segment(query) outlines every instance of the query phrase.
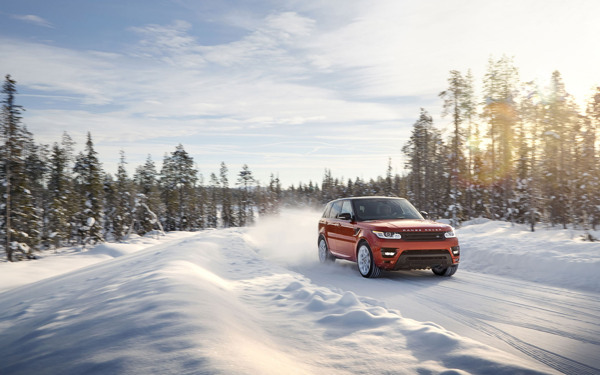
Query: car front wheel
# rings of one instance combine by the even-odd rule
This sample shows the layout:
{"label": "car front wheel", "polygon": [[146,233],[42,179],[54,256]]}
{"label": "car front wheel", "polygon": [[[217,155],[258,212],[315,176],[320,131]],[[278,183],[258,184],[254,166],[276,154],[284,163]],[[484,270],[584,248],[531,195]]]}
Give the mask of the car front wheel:
{"label": "car front wheel", "polygon": [[379,267],[374,264],[372,252],[368,244],[364,243],[364,242],[360,244],[357,255],[357,262],[359,271],[362,276],[366,278],[374,278],[378,277],[381,271]]}
{"label": "car front wheel", "polygon": [[438,276],[451,276],[455,274],[458,268],[458,265],[451,265],[453,266],[445,267],[440,266],[432,267],[432,269],[433,273]]}

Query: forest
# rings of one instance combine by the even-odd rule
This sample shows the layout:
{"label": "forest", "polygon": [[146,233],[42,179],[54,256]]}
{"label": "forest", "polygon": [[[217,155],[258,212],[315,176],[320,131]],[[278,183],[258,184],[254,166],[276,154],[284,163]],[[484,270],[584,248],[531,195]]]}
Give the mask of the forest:
{"label": "forest", "polygon": [[[53,145],[38,144],[23,122],[23,107],[18,104],[17,81],[7,74],[2,87],[2,113],[0,151],[0,242],[8,261],[34,259],[36,252],[66,246],[95,244],[104,241],[119,241],[133,233],[142,235],[155,231],[186,231],[252,225],[257,216],[277,214],[282,207],[298,206],[319,208],[328,201],[343,196],[380,195],[405,197],[434,219],[448,219],[455,226],[466,220],[479,217],[527,224],[533,230],[540,225],[595,229],[600,223],[600,179],[598,133],[600,125],[600,86],[592,93],[584,108],[579,108],[574,97],[568,94],[559,71],[552,72],[549,87],[541,87],[535,82],[521,80],[512,58],[489,59],[480,94],[475,93],[474,78],[470,72],[450,71],[445,89],[439,95],[443,103],[443,116],[450,125],[439,129],[425,107],[416,115],[409,140],[401,149],[406,161],[403,173],[392,173],[391,158],[382,176],[368,180],[358,178],[345,180],[333,176],[332,171],[325,168],[322,180],[283,188],[275,173],[265,185],[255,179],[249,166],[244,165],[233,182],[226,164],[222,162],[218,173],[205,177],[199,173],[192,158],[180,143],[164,157],[159,171],[150,154],[144,164],[136,167],[133,176],[127,174],[125,152],[121,151],[120,163],[115,175],[105,172],[94,148],[92,133],[88,133],[83,151],[75,154],[75,141],[66,133]],[[588,234],[588,240],[597,240]]]}

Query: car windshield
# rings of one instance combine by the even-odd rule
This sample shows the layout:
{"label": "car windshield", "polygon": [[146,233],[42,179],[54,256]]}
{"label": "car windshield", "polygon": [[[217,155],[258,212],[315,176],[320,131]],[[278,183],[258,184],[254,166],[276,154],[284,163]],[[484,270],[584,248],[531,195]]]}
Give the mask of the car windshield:
{"label": "car windshield", "polygon": [[405,199],[383,199],[372,198],[368,199],[359,199],[353,200],[354,209],[357,220],[361,221],[374,220],[407,219],[423,219],[420,213]]}

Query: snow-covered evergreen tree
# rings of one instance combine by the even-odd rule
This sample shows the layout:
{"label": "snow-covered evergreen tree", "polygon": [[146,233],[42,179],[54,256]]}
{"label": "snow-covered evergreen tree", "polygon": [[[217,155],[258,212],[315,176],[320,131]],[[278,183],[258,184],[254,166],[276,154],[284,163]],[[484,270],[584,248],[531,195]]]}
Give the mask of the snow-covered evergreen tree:
{"label": "snow-covered evergreen tree", "polygon": [[452,134],[449,144],[449,156],[446,163],[449,168],[449,175],[450,197],[451,204],[449,208],[451,215],[453,225],[457,226],[459,219],[463,219],[462,214],[464,203],[463,185],[460,181],[465,181],[469,174],[467,170],[468,167],[463,152],[465,142],[464,133],[462,126],[466,116],[464,112],[466,105],[464,104],[467,91],[466,82],[462,75],[459,71],[452,70],[448,79],[448,88],[440,93],[439,96],[444,99],[442,116],[451,115],[452,121]]}
{"label": "snow-covered evergreen tree", "polygon": [[74,143],[68,134],[64,133],[61,143],[55,143],[52,148],[49,159],[49,174],[47,183],[47,187],[49,195],[49,204],[47,216],[48,245],[55,247],[59,247],[67,243],[71,238],[74,233],[72,233],[77,207],[76,197],[74,190],[72,174],[73,152],[73,147]]}
{"label": "snow-covered evergreen tree", "polygon": [[1,89],[4,96],[2,103],[2,121],[1,126],[2,146],[2,172],[0,185],[3,198],[2,203],[2,226],[3,244],[8,261],[13,261],[26,257],[32,257],[33,247],[39,242],[40,234],[39,217],[34,205],[31,182],[27,174],[27,160],[28,152],[33,144],[32,136],[21,123],[23,107],[16,104],[16,82],[8,74]]}
{"label": "snow-covered evergreen tree", "polygon": [[542,99],[543,95],[534,82],[528,82],[523,87],[522,99],[519,106],[520,117],[517,130],[516,145],[516,181],[514,202],[513,206],[515,210],[513,217],[518,223],[529,223],[531,231],[535,231],[535,226],[540,219],[539,205],[541,200],[540,193],[539,152],[539,143],[544,103]]}
{"label": "snow-covered evergreen tree", "polygon": [[255,180],[250,169],[249,169],[248,165],[244,164],[241,171],[239,172],[237,184],[240,188],[239,194],[238,211],[238,226],[245,226],[254,223],[254,216],[253,209],[254,201],[252,197],[252,192],[251,190]]}
{"label": "snow-covered evergreen tree", "polygon": [[448,175],[446,171],[447,161],[444,144],[442,140],[440,131],[433,126],[433,119],[425,109],[421,109],[419,119],[415,122],[410,139],[402,149],[407,158],[406,166],[409,172],[408,177],[408,197],[418,209],[429,212],[434,217],[441,216],[446,209],[440,201],[448,196]]}
{"label": "snow-covered evergreen tree", "polygon": [[490,211],[493,219],[510,219],[511,213],[510,201],[513,196],[514,177],[513,168],[515,126],[517,119],[517,102],[518,72],[511,58],[504,56],[496,61],[490,58],[484,81],[484,97],[482,117],[488,121],[489,159],[491,178],[490,184],[491,194]]}
{"label": "snow-covered evergreen tree", "polygon": [[121,151],[120,160],[117,171],[116,178],[110,186],[110,190],[112,197],[107,196],[106,203],[107,208],[106,213],[106,222],[111,222],[112,235],[116,241],[120,241],[129,233],[134,221],[134,203],[133,199],[135,195],[133,185],[127,175],[125,156],[123,151]]}
{"label": "snow-covered evergreen tree", "polygon": [[210,184],[208,188],[207,197],[208,201],[206,207],[206,226],[209,228],[218,228],[218,202],[221,201],[220,195],[221,195],[220,181],[219,180],[215,173],[211,173],[210,178]]}
{"label": "snow-covered evergreen tree", "polygon": [[570,217],[569,213],[572,208],[569,203],[573,187],[568,184],[572,181],[571,156],[570,148],[574,146],[572,137],[573,126],[575,118],[575,111],[559,72],[555,71],[552,75],[550,89],[546,96],[546,101],[544,117],[542,139],[542,144],[544,156],[541,163],[543,194],[547,200],[545,205],[549,210],[549,219],[552,224],[562,224],[565,229]]}
{"label": "snow-covered evergreen tree", "polygon": [[232,196],[231,191],[229,187],[228,174],[228,169],[225,163],[221,162],[219,175],[220,179],[221,191],[221,218],[223,227],[227,228],[229,227],[236,226],[236,221],[233,213]]}
{"label": "snow-covered evergreen tree", "polygon": [[581,221],[585,230],[594,229],[600,224],[600,183],[600,167],[598,164],[600,160],[597,147],[597,133],[600,128],[600,87],[597,87],[593,96],[589,99],[583,126],[581,133],[582,138],[578,152],[580,156],[580,160],[577,164],[579,169],[578,180],[579,197]]}
{"label": "snow-covered evergreen tree", "polygon": [[76,223],[79,234],[80,240],[84,245],[87,243],[95,243],[104,241],[104,232],[103,228],[104,222],[104,193],[103,189],[104,173],[93,144],[91,133],[88,132],[84,152],[80,152],[76,158],[73,170],[75,175],[75,188],[81,200]]}
{"label": "snow-covered evergreen tree", "polygon": [[134,230],[141,235],[157,229],[162,230],[162,226],[159,218],[162,212],[160,194],[158,183],[158,174],[155,164],[149,154],[144,165],[137,167],[134,176],[135,189],[137,193],[135,197],[135,226]]}
{"label": "snow-covered evergreen tree", "polygon": [[207,224],[206,217],[208,193],[204,184],[204,178],[202,174],[199,174],[198,179],[195,190],[195,194],[194,219],[194,229],[205,229]]}
{"label": "snow-covered evergreen tree", "polygon": [[165,155],[161,172],[161,183],[163,199],[166,209],[166,230],[189,230],[195,228],[194,224],[197,220],[196,214],[197,210],[197,197],[195,193],[195,187],[197,180],[197,171],[194,165],[193,158],[186,152],[181,144],[169,155]]}

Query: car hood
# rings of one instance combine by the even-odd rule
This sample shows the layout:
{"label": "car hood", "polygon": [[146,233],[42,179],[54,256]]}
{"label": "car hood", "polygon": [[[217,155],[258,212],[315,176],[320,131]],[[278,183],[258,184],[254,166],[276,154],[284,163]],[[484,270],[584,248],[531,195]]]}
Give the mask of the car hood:
{"label": "car hood", "polygon": [[360,226],[366,229],[373,230],[400,232],[429,232],[452,231],[452,226],[428,220],[411,220],[403,219],[401,220],[377,220],[361,222]]}

